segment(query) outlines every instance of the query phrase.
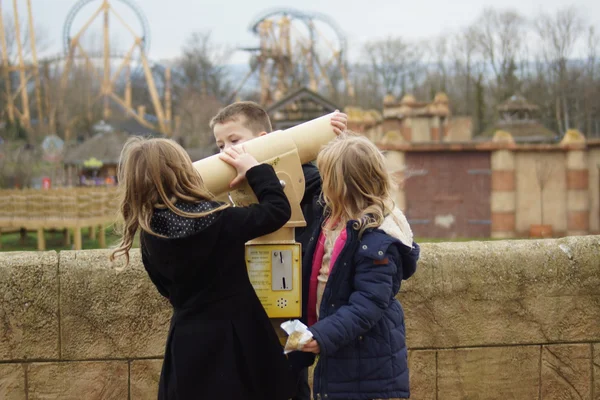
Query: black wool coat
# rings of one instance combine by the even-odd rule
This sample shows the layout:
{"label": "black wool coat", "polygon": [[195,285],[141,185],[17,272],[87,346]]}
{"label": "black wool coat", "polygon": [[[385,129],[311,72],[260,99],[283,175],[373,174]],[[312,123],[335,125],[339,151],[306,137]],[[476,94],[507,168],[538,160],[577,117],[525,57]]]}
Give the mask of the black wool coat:
{"label": "black wool coat", "polygon": [[[272,166],[262,164],[249,170],[246,176],[260,203],[238,208],[231,207],[202,218],[183,218],[168,210],[155,211],[153,219],[166,216],[168,221],[174,221],[169,231],[174,237],[164,238],[144,232],[141,235],[142,259],[149,276],[161,294],[169,300],[174,310],[165,350],[165,356],[159,384],[159,400],[216,399],[249,400],[287,400],[294,391],[295,380],[274,330],[248,278],[244,246],[247,241],[275,231],[284,225],[291,216],[290,206]],[[177,235],[191,228],[193,233]],[[217,207],[218,203],[211,203],[210,207]],[[201,209],[207,209],[205,201]]]}

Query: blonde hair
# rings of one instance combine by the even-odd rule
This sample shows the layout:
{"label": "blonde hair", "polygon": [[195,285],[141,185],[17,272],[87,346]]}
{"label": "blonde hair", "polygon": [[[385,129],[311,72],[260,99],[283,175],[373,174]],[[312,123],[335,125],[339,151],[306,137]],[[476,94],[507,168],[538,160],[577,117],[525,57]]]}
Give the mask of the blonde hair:
{"label": "blonde hair", "polygon": [[336,224],[352,220],[356,221],[352,227],[359,231],[360,238],[366,229],[380,226],[386,216],[392,212],[394,206],[391,194],[391,182],[389,174],[386,169],[384,157],[375,145],[365,137],[345,134],[335,139],[323,148],[317,157],[317,166],[321,174],[323,182],[323,196],[328,217],[323,229],[333,229]]}
{"label": "blonde hair", "polygon": [[110,257],[110,261],[123,254],[126,258],[126,266],[129,262],[129,252],[132,246],[135,235],[139,229],[157,236],[161,236],[151,230],[150,223],[155,207],[166,207],[178,215],[190,218],[199,218],[226,208],[226,204],[204,213],[189,213],[182,211],[175,207],[175,202],[179,200],[190,202],[196,202],[210,199],[214,197],[205,187],[200,175],[194,168],[187,152],[178,144],[172,140],[159,138],[149,139],[138,137],[132,137],[125,144],[121,153],[118,174],[119,209],[122,220],[116,229],[121,236],[121,241]]}

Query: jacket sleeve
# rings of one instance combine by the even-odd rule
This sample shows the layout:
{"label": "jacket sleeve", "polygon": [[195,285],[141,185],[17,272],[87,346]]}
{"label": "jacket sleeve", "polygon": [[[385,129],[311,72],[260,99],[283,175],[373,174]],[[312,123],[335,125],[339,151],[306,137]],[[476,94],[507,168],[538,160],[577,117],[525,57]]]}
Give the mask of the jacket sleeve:
{"label": "jacket sleeve", "polygon": [[410,278],[415,272],[417,267],[417,262],[420,256],[420,247],[417,243],[413,242],[412,247],[406,246],[402,244],[400,256],[401,256],[402,274],[402,280],[406,280]]}
{"label": "jacket sleeve", "polygon": [[342,306],[332,314],[320,320],[309,329],[319,344],[322,355],[332,354],[342,347],[350,343],[369,330],[379,321],[388,307],[393,296],[394,278],[397,273],[396,261],[399,255],[396,246],[390,246],[391,241],[380,245],[373,251],[368,250],[359,254],[355,259],[356,264],[353,282],[354,292],[350,295],[348,304]]}
{"label": "jacket sleeve", "polygon": [[142,262],[145,269],[150,279],[153,283],[161,295],[166,298],[169,298],[169,293],[168,291],[159,278],[159,277],[154,271],[149,261],[147,249],[144,243],[143,237],[144,233],[141,233],[140,248],[142,258]]}
{"label": "jacket sleeve", "polygon": [[245,207],[231,207],[223,210],[223,223],[228,237],[246,242],[250,240],[273,232],[281,228],[291,218],[291,207],[278,178],[272,166],[265,164],[260,164],[247,171],[246,178],[260,203]]}

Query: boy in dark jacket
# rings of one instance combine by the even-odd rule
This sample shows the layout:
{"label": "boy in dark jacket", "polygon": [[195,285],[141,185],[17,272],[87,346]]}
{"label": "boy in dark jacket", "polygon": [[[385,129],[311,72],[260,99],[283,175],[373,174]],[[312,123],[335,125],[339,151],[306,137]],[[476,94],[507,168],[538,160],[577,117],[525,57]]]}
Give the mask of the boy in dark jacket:
{"label": "boy in dark jacket", "polygon": [[[211,119],[210,126],[214,134],[217,146],[223,151],[233,146],[267,134],[272,131],[272,125],[267,112],[257,103],[245,101],[234,103],[220,110],[218,114]],[[310,237],[319,222],[322,209],[318,206],[318,201],[321,194],[321,178],[318,170],[312,163],[302,165],[305,181],[305,191],[300,204],[307,226],[303,228],[296,228],[295,233],[296,241],[302,244],[302,257],[309,246]],[[308,383],[308,366],[312,364],[313,358],[308,353],[290,353],[290,361],[299,374],[297,393],[293,400],[310,400],[310,389]],[[338,112],[330,120],[336,134],[340,134],[345,131],[347,122],[346,114]],[[303,313],[302,320],[306,321],[305,313],[308,296],[308,286],[304,284],[311,271],[305,271],[303,266],[303,284],[302,289]]]}

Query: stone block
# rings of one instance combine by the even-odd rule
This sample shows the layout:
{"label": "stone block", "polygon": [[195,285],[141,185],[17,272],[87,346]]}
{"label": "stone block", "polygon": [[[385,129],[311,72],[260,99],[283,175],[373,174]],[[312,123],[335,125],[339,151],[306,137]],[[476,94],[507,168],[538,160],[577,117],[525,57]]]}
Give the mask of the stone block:
{"label": "stone block", "polygon": [[437,363],[435,351],[425,351],[411,350],[408,355],[409,365],[410,381],[411,399],[418,400],[437,400],[437,393],[436,376],[437,372],[436,363]]}
{"label": "stone block", "polygon": [[105,362],[73,362],[51,363],[34,363],[29,366],[28,375],[28,400],[47,400],[51,399],[70,400],[119,400],[128,398],[128,363],[124,361],[109,361]]}
{"label": "stone block", "polygon": [[593,393],[592,400],[600,400],[600,343],[592,344],[593,360],[593,376],[592,374],[593,380],[593,384],[592,393]]}
{"label": "stone block", "polygon": [[109,250],[79,251],[60,252],[61,314],[61,336],[62,356],[69,359],[134,358],[162,357],[171,316],[171,307],[165,299],[161,297],[142,266],[139,248],[131,251],[131,264],[121,272],[117,267],[123,267],[122,262],[109,263]]}
{"label": "stone block", "polygon": [[514,170],[516,162],[515,159],[516,158],[514,152],[510,150],[499,150],[491,152],[491,166],[492,170]]}
{"label": "stone block", "polygon": [[0,364],[0,399],[7,400],[26,400],[25,379],[24,367],[20,364]]}
{"label": "stone block", "polygon": [[131,400],[155,400],[158,396],[158,387],[163,360],[140,360],[138,361],[132,361],[130,368],[130,386]]}
{"label": "stone block", "polygon": [[600,338],[600,277],[598,273],[598,255],[600,251],[600,237],[588,236],[566,238],[557,240],[480,242],[423,244],[416,274],[403,284],[399,297],[406,313],[407,343],[411,349],[430,349],[454,347],[471,347],[502,344],[529,344],[555,342],[599,342]]}
{"label": "stone block", "polygon": [[491,232],[514,232],[515,228],[515,211],[503,211],[505,212],[492,211],[491,216]]}
{"label": "stone block", "polygon": [[567,215],[567,227],[570,232],[587,232],[589,228],[589,211],[569,211]]}
{"label": "stone block", "polygon": [[529,346],[525,347],[514,346],[510,347],[465,349],[438,351],[438,399],[465,399],[474,400],[537,399],[539,394],[539,372],[540,346]]}
{"label": "stone block", "polygon": [[586,165],[586,169],[576,170],[567,170],[567,190],[583,190],[587,191],[589,188],[589,172]]}
{"label": "stone block", "polygon": [[589,197],[589,192],[586,190],[569,190],[567,193],[567,205],[568,209],[567,213],[572,212],[586,212],[585,218],[589,219],[589,210],[590,206]]}
{"label": "stone block", "polygon": [[514,191],[510,192],[492,192],[490,199],[490,205],[493,216],[496,213],[512,213],[513,217],[512,222],[508,227],[512,227],[514,231],[515,223],[514,224],[515,201],[515,197],[516,195]]}
{"label": "stone block", "polygon": [[58,258],[55,251],[46,252],[20,252],[0,253],[0,322],[0,360],[49,359],[55,359],[59,357],[58,285]]}
{"label": "stone block", "polygon": [[578,170],[587,169],[588,165],[587,160],[587,152],[582,150],[577,150],[573,151],[566,151],[566,164],[568,169],[574,170]]}
{"label": "stone block", "polygon": [[516,186],[515,181],[515,170],[493,170],[491,180],[492,193],[495,192],[514,192]]}
{"label": "stone block", "polygon": [[592,382],[590,378],[590,369],[592,353],[590,344],[578,344],[576,345],[555,345],[543,346],[542,351],[542,399],[546,400],[579,399],[591,399]]}

